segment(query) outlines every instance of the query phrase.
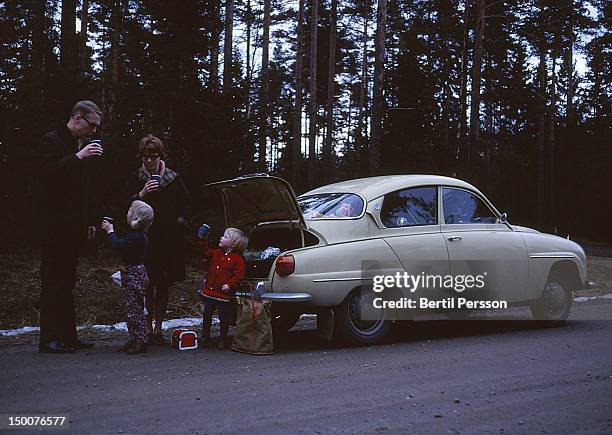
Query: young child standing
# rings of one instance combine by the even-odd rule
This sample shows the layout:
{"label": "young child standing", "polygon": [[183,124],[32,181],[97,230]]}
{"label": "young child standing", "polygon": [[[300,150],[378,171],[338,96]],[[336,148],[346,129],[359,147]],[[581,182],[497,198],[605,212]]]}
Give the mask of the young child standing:
{"label": "young child standing", "polygon": [[130,338],[119,350],[131,354],[138,354],[146,352],[147,332],[145,320],[144,303],[145,290],[148,284],[148,277],[144,262],[148,241],[146,233],[152,224],[154,216],[153,210],[147,203],[137,200],[132,203],[127,213],[127,222],[132,231],[121,237],[116,234],[112,223],[103,219],[101,226],[107,233],[112,246],[121,252],[125,267],[121,272],[124,312]]}
{"label": "young child standing", "polygon": [[200,291],[204,298],[203,331],[202,342],[204,346],[210,338],[213,311],[217,308],[219,316],[221,337],[218,347],[223,350],[228,347],[227,336],[229,325],[228,318],[231,294],[239,288],[239,282],[243,279],[245,270],[245,263],[242,253],[247,246],[248,240],[246,236],[241,230],[234,228],[227,228],[220,240],[218,248],[208,248],[209,237],[207,233],[200,242],[203,252],[203,257],[209,260],[209,265],[205,283]]}

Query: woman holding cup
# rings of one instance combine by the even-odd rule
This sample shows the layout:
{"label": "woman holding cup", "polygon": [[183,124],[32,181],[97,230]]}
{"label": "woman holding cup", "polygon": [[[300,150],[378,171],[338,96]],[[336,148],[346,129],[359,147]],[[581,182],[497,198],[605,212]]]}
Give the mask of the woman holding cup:
{"label": "woman holding cup", "polygon": [[158,138],[152,135],[147,135],[139,142],[138,157],[141,162],[140,168],[131,175],[127,183],[127,190],[130,201],[141,200],[149,204],[154,210],[155,220],[149,231],[149,247],[145,261],[149,277],[149,286],[146,293],[146,304],[148,313],[146,325],[149,336],[149,344],[163,344],[162,326],[168,303],[169,287],[176,282],[185,279],[185,234],[190,198],[181,175],[167,167],[165,163],[166,151],[164,143]]}

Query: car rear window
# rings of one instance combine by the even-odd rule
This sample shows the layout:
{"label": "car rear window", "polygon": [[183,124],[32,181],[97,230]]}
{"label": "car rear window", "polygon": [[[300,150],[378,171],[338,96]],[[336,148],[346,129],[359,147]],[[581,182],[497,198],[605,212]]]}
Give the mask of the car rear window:
{"label": "car rear window", "polygon": [[339,193],[330,193],[326,194],[322,194],[303,196],[298,198],[298,202],[305,219],[307,220],[326,219],[346,219],[359,217],[363,214],[364,206],[364,200],[359,196],[355,194]]}

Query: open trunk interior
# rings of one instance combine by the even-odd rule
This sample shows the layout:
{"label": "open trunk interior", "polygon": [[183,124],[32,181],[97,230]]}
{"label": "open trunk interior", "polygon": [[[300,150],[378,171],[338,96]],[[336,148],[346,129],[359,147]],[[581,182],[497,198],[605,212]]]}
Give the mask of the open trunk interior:
{"label": "open trunk interior", "polygon": [[319,239],[311,233],[306,230],[299,228],[290,228],[285,225],[267,225],[255,227],[249,234],[249,241],[247,249],[244,253],[244,257],[246,262],[246,268],[245,279],[266,279],[279,253],[298,248],[317,245],[319,243]]}

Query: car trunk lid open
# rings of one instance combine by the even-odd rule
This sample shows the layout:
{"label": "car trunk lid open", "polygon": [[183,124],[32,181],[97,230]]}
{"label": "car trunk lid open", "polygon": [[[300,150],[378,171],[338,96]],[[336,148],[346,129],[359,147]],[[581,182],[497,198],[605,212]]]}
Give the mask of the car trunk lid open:
{"label": "car trunk lid open", "polygon": [[214,189],[220,193],[223,204],[226,226],[238,228],[246,232],[249,237],[248,247],[244,254],[246,265],[245,279],[249,280],[260,279],[267,279],[277,257],[282,253],[307,246],[317,245],[320,240],[306,229],[306,225],[294,192],[288,182],[279,178],[265,175],[253,175],[204,185],[205,189]]}

